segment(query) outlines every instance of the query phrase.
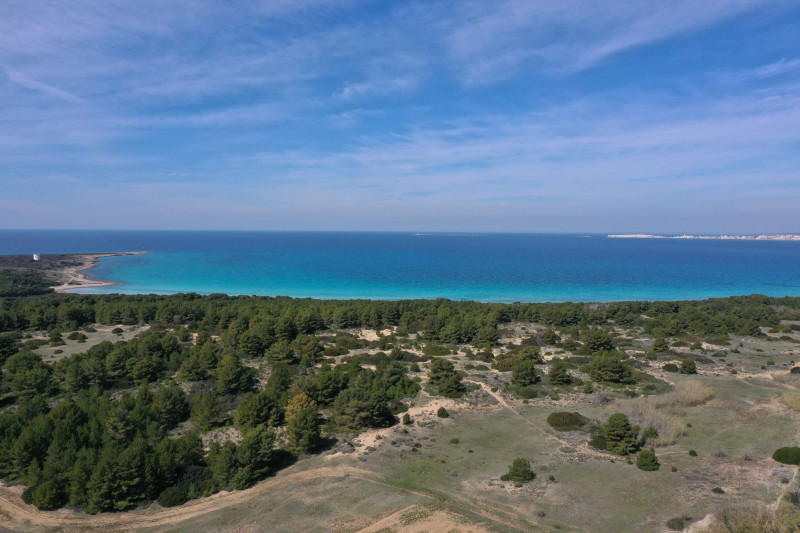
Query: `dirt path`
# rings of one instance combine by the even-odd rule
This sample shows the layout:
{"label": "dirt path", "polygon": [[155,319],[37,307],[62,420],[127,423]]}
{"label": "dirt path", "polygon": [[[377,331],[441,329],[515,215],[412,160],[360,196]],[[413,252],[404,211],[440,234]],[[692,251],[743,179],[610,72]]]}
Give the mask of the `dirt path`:
{"label": "dirt path", "polygon": [[[259,483],[250,489],[239,491],[221,492],[208,497],[192,500],[181,506],[166,509],[154,507],[115,514],[111,513],[91,515],[72,510],[41,511],[22,502],[20,496],[21,490],[0,486],[0,514],[3,518],[3,526],[16,530],[25,530],[47,528],[90,530],[103,529],[118,531],[132,531],[142,528],[173,527],[177,524],[221,509],[244,505],[281,486],[314,479],[345,477],[379,485],[423,498],[432,502],[439,502],[442,498],[436,494],[399,487],[381,480],[372,471],[346,466],[319,467],[308,471],[281,474]],[[448,494],[447,499],[489,520],[516,528],[524,521],[514,516],[501,516],[484,508],[479,504]],[[440,511],[445,515],[461,516],[449,511]],[[485,531],[476,526],[475,531]]]}
{"label": "dirt path", "polygon": [[[0,515],[6,517],[5,526],[26,528],[39,527],[94,529],[112,529],[118,531],[129,531],[144,527],[155,527],[173,525],[177,522],[194,518],[224,508],[244,504],[273,489],[286,484],[325,477],[349,477],[375,483],[373,472],[345,466],[337,467],[323,467],[312,470],[279,475],[261,482],[249,489],[241,491],[221,492],[208,497],[192,500],[181,506],[170,508],[156,508],[136,510],[123,513],[90,515],[72,510],[41,511],[22,502],[19,496],[20,491],[4,487],[0,488]],[[433,498],[422,493],[413,493],[424,497]]]}
{"label": "dirt path", "polygon": [[[246,490],[221,492],[208,497],[192,500],[179,507],[165,508],[154,506],[122,513],[104,513],[94,516],[72,510],[41,511],[21,501],[21,487],[5,487],[0,484],[0,513],[5,527],[17,530],[52,528],[67,530],[98,530],[131,531],[143,528],[173,527],[180,523],[222,509],[245,505],[277,488],[313,479],[347,477],[397,490],[439,504],[443,501],[448,507],[454,506],[453,510],[439,510],[435,520],[442,523],[457,519],[467,519],[457,510],[517,529],[531,518],[488,508],[479,502],[464,498],[460,495],[399,487],[384,480],[375,471],[343,465],[337,466],[323,466],[309,470],[293,472],[290,468]],[[520,413],[499,394],[492,391],[487,384],[475,382],[486,392],[496,399],[501,407],[509,410],[548,438],[564,446],[575,448],[573,444],[559,437]],[[593,457],[606,459],[608,457],[583,445],[580,451]],[[427,411],[435,408],[436,401],[419,409]],[[485,531],[482,527],[473,524],[474,531]],[[371,525],[364,531],[372,531]],[[459,527],[464,528],[465,524],[459,523]]]}
{"label": "dirt path", "polygon": [[360,530],[356,533],[378,533],[388,531],[400,533],[426,533],[432,531],[457,531],[461,533],[489,533],[488,529],[474,524],[470,524],[469,520],[459,514],[433,509],[427,509],[423,506],[413,505],[395,512]]}

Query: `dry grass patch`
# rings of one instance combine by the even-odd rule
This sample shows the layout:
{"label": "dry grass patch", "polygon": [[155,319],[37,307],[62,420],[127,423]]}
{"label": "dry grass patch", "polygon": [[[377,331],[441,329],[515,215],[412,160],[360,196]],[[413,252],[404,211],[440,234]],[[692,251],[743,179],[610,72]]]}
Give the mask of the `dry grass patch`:
{"label": "dry grass patch", "polygon": [[674,406],[686,407],[699,405],[709,400],[713,395],[713,389],[698,381],[685,381],[677,384],[672,392],[662,395],[636,398],[631,400],[622,400],[617,403],[619,411],[627,415],[633,424],[639,425],[643,430],[652,426],[658,430],[658,436],[655,440],[655,445],[660,446],[672,444],[686,431],[686,424],[678,418],[662,411]]}
{"label": "dry grass patch", "polygon": [[654,397],[656,407],[663,408],[663,407],[682,406],[687,407],[700,405],[712,398],[714,393],[712,388],[698,381],[685,381],[677,384],[672,392],[662,395]]}
{"label": "dry grass patch", "polygon": [[698,533],[787,533],[797,531],[800,526],[795,508],[788,510],[776,510],[770,506],[741,504],[730,504],[722,508],[715,516],[715,522],[709,529],[703,529]]}
{"label": "dry grass patch", "polygon": [[631,422],[644,430],[650,427],[655,427],[659,433],[654,443],[657,447],[672,444],[686,431],[686,424],[679,419],[660,410],[656,402],[657,398],[647,397],[635,398],[637,399],[618,401],[617,406],[618,411],[627,415]]}
{"label": "dry grass patch", "polygon": [[787,406],[788,406],[794,410],[800,411],[800,393],[787,393],[783,395],[783,399]]}

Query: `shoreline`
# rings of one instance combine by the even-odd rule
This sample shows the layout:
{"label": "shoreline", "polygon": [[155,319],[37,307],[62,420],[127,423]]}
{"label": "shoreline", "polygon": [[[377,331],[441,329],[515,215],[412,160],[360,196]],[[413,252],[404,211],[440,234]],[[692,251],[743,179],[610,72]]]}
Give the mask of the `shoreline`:
{"label": "shoreline", "polygon": [[765,234],[757,235],[696,235],[692,234],[672,235],[644,234],[608,234],[606,238],[613,239],[679,239],[716,240],[748,240],[771,241],[800,241],[800,235],[794,234],[783,234],[769,235]]}
{"label": "shoreline", "polygon": [[52,286],[55,293],[66,293],[74,289],[94,288],[121,285],[124,283],[117,281],[92,279],[86,272],[94,268],[98,265],[100,259],[104,257],[139,255],[144,255],[149,252],[144,251],[130,251],[126,252],[97,253],[87,254],[69,254],[81,262],[76,266],[71,266],[64,268],[61,272],[65,280],[60,285]]}

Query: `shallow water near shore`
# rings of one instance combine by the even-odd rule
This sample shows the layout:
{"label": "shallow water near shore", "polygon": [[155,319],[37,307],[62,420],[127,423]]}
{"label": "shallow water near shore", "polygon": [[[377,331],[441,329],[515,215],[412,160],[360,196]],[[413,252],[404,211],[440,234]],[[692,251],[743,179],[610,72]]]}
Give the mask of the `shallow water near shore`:
{"label": "shallow water near shore", "polygon": [[146,255],[105,257],[89,273],[91,278],[118,281],[123,285],[80,290],[84,293],[149,293],[166,294],[180,292],[275,295],[296,297],[394,299],[443,297],[453,299],[503,302],[524,301],[594,301],[695,299],[757,293],[775,296],[800,295],[800,242],[760,241],[610,239],[603,235],[361,233],[290,232],[138,231],[0,230],[0,254],[148,251]]}

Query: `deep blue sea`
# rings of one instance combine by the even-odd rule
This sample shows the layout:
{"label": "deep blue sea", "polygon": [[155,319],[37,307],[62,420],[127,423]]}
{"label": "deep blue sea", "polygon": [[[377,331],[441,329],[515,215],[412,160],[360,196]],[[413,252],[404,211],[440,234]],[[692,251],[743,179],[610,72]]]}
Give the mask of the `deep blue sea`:
{"label": "deep blue sea", "polygon": [[525,301],[595,301],[696,299],[757,293],[776,296],[800,295],[800,242],[766,241],[609,239],[605,235],[531,234],[456,234],[285,232],[0,230],[0,254],[148,251],[146,255],[103,258],[90,275],[97,279],[120,281],[122,285],[81,291],[87,293],[173,293],[180,292],[274,295],[298,297],[393,299],[446,297],[452,299],[502,302]]}

